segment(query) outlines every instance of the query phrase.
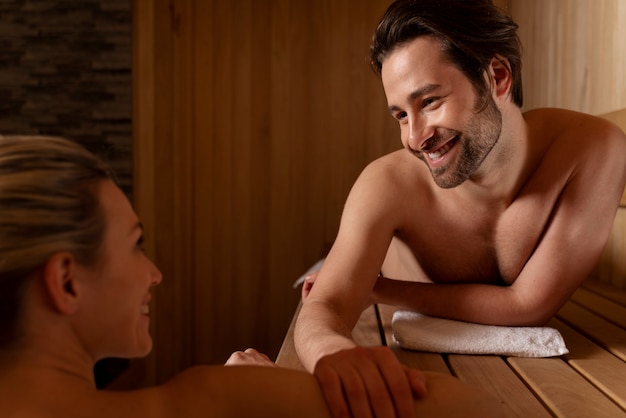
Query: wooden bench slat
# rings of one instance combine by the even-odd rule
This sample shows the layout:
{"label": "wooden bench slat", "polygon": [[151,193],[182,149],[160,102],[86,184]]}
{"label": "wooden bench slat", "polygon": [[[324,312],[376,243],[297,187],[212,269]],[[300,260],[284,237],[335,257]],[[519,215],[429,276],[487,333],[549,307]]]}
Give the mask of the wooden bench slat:
{"label": "wooden bench slat", "polygon": [[626,291],[618,288],[615,286],[596,280],[586,280],[581,287],[593,292],[607,299],[620,304],[623,306],[626,306]]}
{"label": "wooden bench slat", "polygon": [[380,320],[384,330],[385,339],[387,344],[397,356],[401,363],[409,367],[425,371],[430,371],[448,374],[452,374],[441,355],[437,353],[422,352],[403,349],[393,338],[392,321],[393,314],[398,308],[388,305],[378,304],[378,309],[380,316]]}
{"label": "wooden bench slat", "polygon": [[281,367],[299,370],[305,370],[296,352],[294,342],[294,332],[295,326],[301,307],[301,303],[299,303],[297,307],[280,350],[275,360],[276,364]]}
{"label": "wooden bench slat", "polygon": [[352,331],[353,340],[359,345],[364,346],[379,346],[383,343],[376,312],[374,304],[365,309],[362,313],[360,318]]}
{"label": "wooden bench slat", "polygon": [[578,289],[572,296],[570,299],[593,312],[626,329],[626,307],[618,303],[608,300],[604,297],[584,289]]}
{"label": "wooden bench slat", "polygon": [[446,374],[452,374],[445,362],[440,354],[423,352],[411,351],[404,349],[395,342],[394,342],[389,346],[396,355],[400,362],[408,367],[424,371],[436,372]]}
{"label": "wooden bench slat", "polygon": [[507,360],[510,364],[553,413],[557,417],[569,418],[610,417],[624,417],[624,412],[619,407],[579,374],[566,364],[563,360],[556,358],[527,358],[509,357]]}
{"label": "wooden bench slat", "polygon": [[552,417],[545,408],[528,389],[500,356],[493,356],[448,355],[448,361],[455,375],[467,383],[482,388],[500,400],[505,408],[507,417],[532,418]]}
{"label": "wooden bench slat", "polygon": [[557,314],[557,318],[562,320],[569,325],[578,330],[586,336],[626,362],[626,330],[612,323],[592,312],[570,301],[568,301]]}
{"label": "wooden bench slat", "polygon": [[568,363],[621,407],[626,411],[626,363],[600,347],[563,322],[554,318],[548,325],[557,329],[562,334],[567,346],[571,350],[564,357]]}

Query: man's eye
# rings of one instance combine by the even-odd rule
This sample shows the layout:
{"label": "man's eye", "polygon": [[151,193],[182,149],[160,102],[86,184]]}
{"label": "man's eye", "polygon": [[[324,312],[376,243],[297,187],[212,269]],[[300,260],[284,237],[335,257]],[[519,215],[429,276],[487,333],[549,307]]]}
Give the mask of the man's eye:
{"label": "man's eye", "polygon": [[402,121],[402,120],[406,119],[407,115],[407,113],[405,112],[400,112],[396,114],[396,118],[398,121]]}
{"label": "man's eye", "polygon": [[431,97],[433,98],[428,98],[423,100],[422,104],[423,108],[429,107],[431,105],[437,101],[439,99],[436,97]]}

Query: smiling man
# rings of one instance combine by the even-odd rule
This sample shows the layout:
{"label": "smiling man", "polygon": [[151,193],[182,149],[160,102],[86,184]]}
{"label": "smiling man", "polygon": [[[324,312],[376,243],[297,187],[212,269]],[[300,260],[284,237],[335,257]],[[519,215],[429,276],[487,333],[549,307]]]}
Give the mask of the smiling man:
{"label": "smiling man", "polygon": [[369,164],[355,183],[346,202],[337,238],[318,275],[303,286],[303,306],[296,326],[295,345],[304,365],[316,375],[335,416],[410,416],[416,372],[401,365],[389,349],[357,347],[350,334],[363,309],[373,302],[382,302],[434,316],[493,325],[542,325],[551,318],[592,270],[606,242],[626,180],[626,139],[620,129],[600,118],[561,109],[537,109],[522,113],[521,57],[516,24],[488,0],[398,0],[390,6],[375,32],[371,50],[372,65],[381,77],[391,115],[399,122],[403,148]]}

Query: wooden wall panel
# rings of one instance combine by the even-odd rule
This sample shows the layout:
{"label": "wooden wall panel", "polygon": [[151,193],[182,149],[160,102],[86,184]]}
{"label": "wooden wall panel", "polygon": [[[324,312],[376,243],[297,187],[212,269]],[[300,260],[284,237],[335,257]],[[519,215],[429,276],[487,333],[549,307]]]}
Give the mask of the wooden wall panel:
{"label": "wooden wall panel", "polygon": [[510,0],[494,0],[493,3],[497,6],[505,10],[508,10],[508,1]]}
{"label": "wooden wall panel", "polygon": [[388,114],[380,81],[369,69],[367,57],[372,32],[389,0],[318,0],[310,3],[297,0],[217,0],[135,1],[135,137],[137,209],[146,227],[147,249],[163,272],[164,280],[156,290],[152,317],[156,349],[143,365],[148,369],[144,384],[162,381],[180,369],[195,363],[223,363],[232,351],[253,346],[273,356],[277,353],[299,298],[299,291],[292,288],[293,281],[323,255],[335,237],[343,204],[354,179],[369,161],[400,146],[397,128]]}
{"label": "wooden wall panel", "polygon": [[525,50],[523,70],[525,109],[548,106],[553,107],[562,107],[594,114],[602,114],[626,107],[626,38],[626,1],[619,0],[508,0],[508,10],[520,26],[519,35]]}

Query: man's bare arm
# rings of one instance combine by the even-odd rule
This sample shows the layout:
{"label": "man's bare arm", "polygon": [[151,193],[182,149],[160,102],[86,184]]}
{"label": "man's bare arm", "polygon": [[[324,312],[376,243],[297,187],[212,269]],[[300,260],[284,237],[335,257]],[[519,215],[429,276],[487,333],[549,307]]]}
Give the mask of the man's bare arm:
{"label": "man's bare arm", "polygon": [[323,356],[340,350],[357,346],[352,340],[351,332],[363,309],[369,305],[369,298],[392,237],[396,223],[392,207],[394,195],[386,184],[384,163],[379,160],[367,167],[354,185],[346,202],[337,238],[316,278],[315,285],[304,302],[295,328],[295,344],[304,366],[312,371],[318,359]]}
{"label": "man's bare arm", "polygon": [[304,301],[296,326],[294,337],[297,351],[305,367],[316,375],[331,411],[335,415],[394,417],[413,417],[413,399],[425,396],[425,385],[423,376],[420,372],[404,367],[387,347],[357,347],[351,336],[351,332],[362,311],[370,302],[370,295],[394,231],[393,194],[386,185],[380,162],[375,162],[365,170],[354,186],[346,203],[337,239],[326,259],[308,296]]}

